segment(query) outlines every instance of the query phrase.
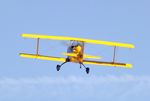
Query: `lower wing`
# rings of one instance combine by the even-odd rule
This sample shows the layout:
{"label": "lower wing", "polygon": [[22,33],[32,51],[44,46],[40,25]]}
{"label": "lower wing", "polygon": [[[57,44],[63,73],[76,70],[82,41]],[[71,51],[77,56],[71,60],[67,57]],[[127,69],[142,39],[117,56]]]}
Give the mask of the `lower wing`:
{"label": "lower wing", "polygon": [[[49,60],[54,61],[65,62],[66,60],[66,58],[59,57],[47,56],[34,54],[20,53],[20,56],[26,58],[32,58],[44,60]],[[123,63],[119,63],[107,62],[97,61],[83,60],[83,63],[86,64],[100,65],[104,66],[108,66],[121,67],[128,68],[132,68],[132,64]]]}
{"label": "lower wing", "polygon": [[26,58],[32,58],[44,60],[49,60],[54,61],[65,62],[67,60],[65,58],[59,57],[47,56],[34,54],[20,53],[20,56]]}
{"label": "lower wing", "polygon": [[117,63],[109,62],[97,61],[83,60],[83,63],[86,64],[100,65],[105,66],[110,66],[119,67],[128,68],[132,68],[132,64],[124,63]]}

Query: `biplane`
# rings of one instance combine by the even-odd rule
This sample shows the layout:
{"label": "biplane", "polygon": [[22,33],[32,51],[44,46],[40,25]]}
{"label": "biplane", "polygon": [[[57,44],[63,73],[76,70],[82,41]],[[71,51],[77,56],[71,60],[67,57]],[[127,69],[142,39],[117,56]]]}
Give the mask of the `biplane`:
{"label": "biplane", "polygon": [[[23,32],[22,37],[27,38],[32,38],[37,40],[36,48],[36,52],[35,54],[21,53],[20,54],[21,57],[28,58],[32,58],[44,60],[48,60],[62,62],[61,64],[56,66],[56,70],[59,71],[62,66],[63,65],[68,62],[71,62],[80,64],[80,68],[84,67],[87,74],[88,74],[90,70],[90,68],[85,66],[85,64],[89,64],[105,66],[121,67],[128,68],[132,68],[132,64],[127,63],[123,63],[117,62],[115,61],[116,55],[116,49],[117,47],[128,48],[134,48],[134,45],[125,43],[111,42],[99,40],[92,40],[83,38],[79,38],[63,36],[52,36],[36,34],[28,34],[24,33]],[[40,39],[60,40],[66,40],[70,41],[70,43],[67,48],[67,52],[62,54],[66,56],[66,58],[62,57],[58,57],[52,56],[41,55],[39,52]],[[113,56],[112,61],[100,61],[94,60],[102,57],[90,55],[84,53],[85,45],[85,43],[98,44],[109,46],[113,47]],[[88,60],[91,59],[93,60]]]}

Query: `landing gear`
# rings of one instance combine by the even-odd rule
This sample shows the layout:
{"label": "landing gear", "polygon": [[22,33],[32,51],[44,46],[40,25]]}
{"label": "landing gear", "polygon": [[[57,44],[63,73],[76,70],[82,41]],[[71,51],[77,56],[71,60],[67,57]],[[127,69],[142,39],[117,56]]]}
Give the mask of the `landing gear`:
{"label": "landing gear", "polygon": [[59,71],[62,65],[68,62],[65,62],[60,65],[57,65],[56,68],[57,71]]}
{"label": "landing gear", "polygon": [[56,68],[57,72],[58,70],[59,72],[61,65],[57,65]]}
{"label": "landing gear", "polygon": [[80,63],[80,69],[82,65],[85,69],[87,74],[89,74],[90,70],[90,68],[85,66],[83,63]]}
{"label": "landing gear", "polygon": [[[70,62],[69,58],[67,58],[65,62],[64,61],[61,65],[57,65],[56,68],[57,71],[60,71],[61,66],[68,62]],[[84,67],[87,74],[89,74],[90,70],[90,68],[85,66],[83,63],[78,63],[80,64],[80,68],[82,68],[82,65]]]}
{"label": "landing gear", "polygon": [[59,71],[61,67],[61,66],[70,61],[70,59],[68,58],[65,59],[67,60],[60,65],[57,65],[56,68],[57,71]]}
{"label": "landing gear", "polygon": [[80,70],[82,67],[80,63],[80,65]]}
{"label": "landing gear", "polygon": [[90,68],[87,67],[86,69],[86,73],[89,74]]}

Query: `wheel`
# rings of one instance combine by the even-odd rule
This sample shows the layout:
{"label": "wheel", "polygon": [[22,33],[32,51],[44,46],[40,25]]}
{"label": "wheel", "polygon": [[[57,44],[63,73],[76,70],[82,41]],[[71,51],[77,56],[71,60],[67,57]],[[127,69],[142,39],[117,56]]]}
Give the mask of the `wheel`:
{"label": "wheel", "polygon": [[86,69],[86,73],[89,74],[90,68],[87,67]]}
{"label": "wheel", "polygon": [[80,63],[80,70],[82,68]]}
{"label": "wheel", "polygon": [[57,71],[59,71],[61,66],[59,65],[57,65],[56,68]]}

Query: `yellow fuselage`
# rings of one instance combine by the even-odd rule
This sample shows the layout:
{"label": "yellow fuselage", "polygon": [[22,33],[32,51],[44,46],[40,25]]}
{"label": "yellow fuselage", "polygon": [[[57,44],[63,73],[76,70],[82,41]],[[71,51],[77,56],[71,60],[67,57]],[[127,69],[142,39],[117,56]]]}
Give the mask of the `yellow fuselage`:
{"label": "yellow fuselage", "polygon": [[72,53],[76,54],[76,56],[70,56],[70,60],[71,62],[82,63],[83,61],[83,47],[79,45],[75,46],[74,45]]}

